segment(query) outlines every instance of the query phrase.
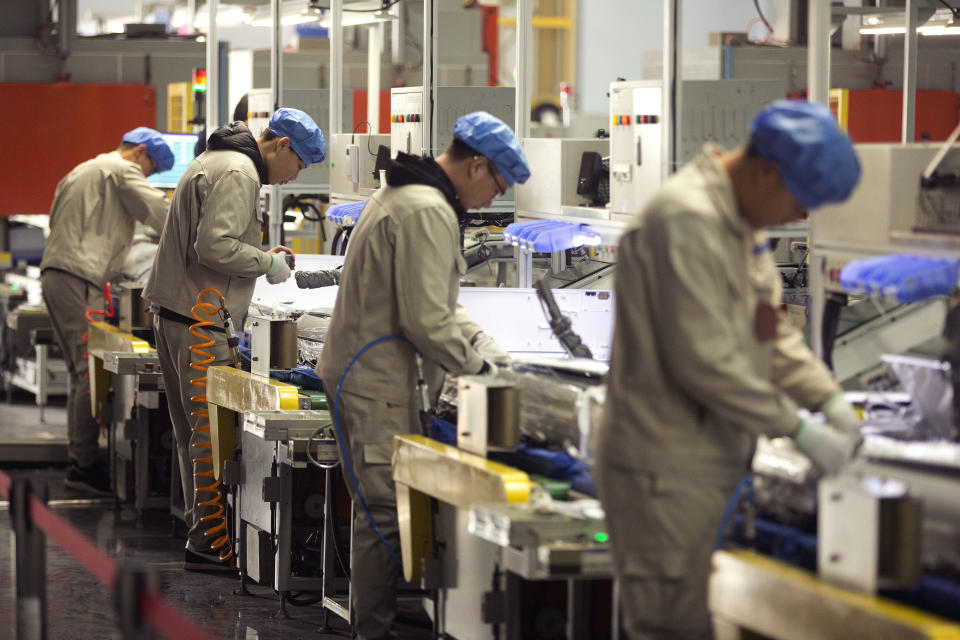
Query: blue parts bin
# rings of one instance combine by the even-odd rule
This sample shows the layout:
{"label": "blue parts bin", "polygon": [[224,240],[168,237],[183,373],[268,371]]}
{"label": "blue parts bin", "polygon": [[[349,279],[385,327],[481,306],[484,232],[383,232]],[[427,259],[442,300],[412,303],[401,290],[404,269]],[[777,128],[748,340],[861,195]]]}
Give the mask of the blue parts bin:
{"label": "blue parts bin", "polygon": [[326,213],[327,220],[335,224],[347,227],[355,226],[367,201],[362,201],[352,202],[335,205],[329,208]]}
{"label": "blue parts bin", "polygon": [[504,231],[504,241],[525,251],[550,253],[588,245],[597,245],[601,243],[601,237],[582,224],[550,220],[532,220],[509,224]]}
{"label": "blue parts bin", "polygon": [[945,258],[903,255],[887,255],[852,261],[844,266],[839,277],[841,286],[848,292],[865,294],[893,299],[901,303],[910,303],[937,296],[949,294],[957,286],[960,272],[960,260]]}

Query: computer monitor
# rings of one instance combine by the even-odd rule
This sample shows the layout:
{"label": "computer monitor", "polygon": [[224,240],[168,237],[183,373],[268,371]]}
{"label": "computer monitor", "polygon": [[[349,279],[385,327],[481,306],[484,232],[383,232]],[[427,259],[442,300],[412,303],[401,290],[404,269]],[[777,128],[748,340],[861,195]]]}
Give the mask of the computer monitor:
{"label": "computer monitor", "polygon": [[197,139],[197,134],[167,133],[161,133],[162,136],[174,154],[174,165],[170,170],[153,174],[147,178],[148,182],[159,188],[175,188],[186,169],[194,157],[194,150]]}

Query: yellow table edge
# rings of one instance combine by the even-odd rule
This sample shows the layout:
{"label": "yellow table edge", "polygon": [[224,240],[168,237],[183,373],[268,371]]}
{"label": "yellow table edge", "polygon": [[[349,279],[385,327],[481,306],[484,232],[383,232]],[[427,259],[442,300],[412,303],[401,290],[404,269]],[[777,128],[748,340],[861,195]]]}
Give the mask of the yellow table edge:
{"label": "yellow table edge", "polygon": [[116,338],[127,341],[131,344],[131,352],[136,353],[148,353],[153,351],[152,347],[144,340],[132,334],[122,331],[111,324],[101,321],[91,323],[91,327],[112,335]]}
{"label": "yellow table edge", "polygon": [[532,483],[526,473],[512,467],[498,463],[419,434],[395,435],[396,440],[408,442],[413,445],[430,450],[439,455],[456,458],[463,463],[480,469],[487,473],[499,476],[504,487],[507,503],[514,504],[526,502],[530,495]]}
{"label": "yellow table edge", "polygon": [[223,365],[218,365],[209,368],[208,371],[214,369],[232,375],[246,377],[260,383],[266,382],[278,388],[280,410],[295,410],[299,409],[299,392],[296,386],[269,378],[264,378],[250,373],[234,367]]}
{"label": "yellow table edge", "polygon": [[815,574],[749,550],[722,551],[739,561],[775,575],[780,578],[846,604],[924,631],[930,638],[940,640],[960,640],[960,625],[940,617],[876,595],[860,593],[829,584],[817,578]]}

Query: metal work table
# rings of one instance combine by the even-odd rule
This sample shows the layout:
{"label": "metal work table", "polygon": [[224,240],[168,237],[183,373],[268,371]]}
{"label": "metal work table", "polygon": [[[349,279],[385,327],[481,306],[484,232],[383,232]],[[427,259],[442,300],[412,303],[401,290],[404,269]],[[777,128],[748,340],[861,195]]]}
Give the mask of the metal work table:
{"label": "metal work table", "polygon": [[873,640],[960,640],[960,625],[878,596],[854,592],[827,584],[808,572],[751,551],[717,551],[713,556],[713,570],[710,582],[710,609],[715,617],[736,629],[742,629],[780,640],[807,640],[814,637],[823,640],[846,640],[850,638],[869,638]]}

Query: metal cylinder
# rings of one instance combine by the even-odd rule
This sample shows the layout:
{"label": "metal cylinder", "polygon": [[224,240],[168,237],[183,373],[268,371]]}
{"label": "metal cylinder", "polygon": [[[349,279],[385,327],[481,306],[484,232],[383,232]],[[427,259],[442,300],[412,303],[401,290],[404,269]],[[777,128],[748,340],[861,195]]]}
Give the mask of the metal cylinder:
{"label": "metal cylinder", "polygon": [[278,321],[271,321],[270,332],[270,369],[293,369],[297,363],[297,325],[295,320],[288,320]]}
{"label": "metal cylinder", "polygon": [[490,387],[488,391],[488,442],[490,446],[511,448],[519,444],[520,422],[520,390],[515,387]]}

